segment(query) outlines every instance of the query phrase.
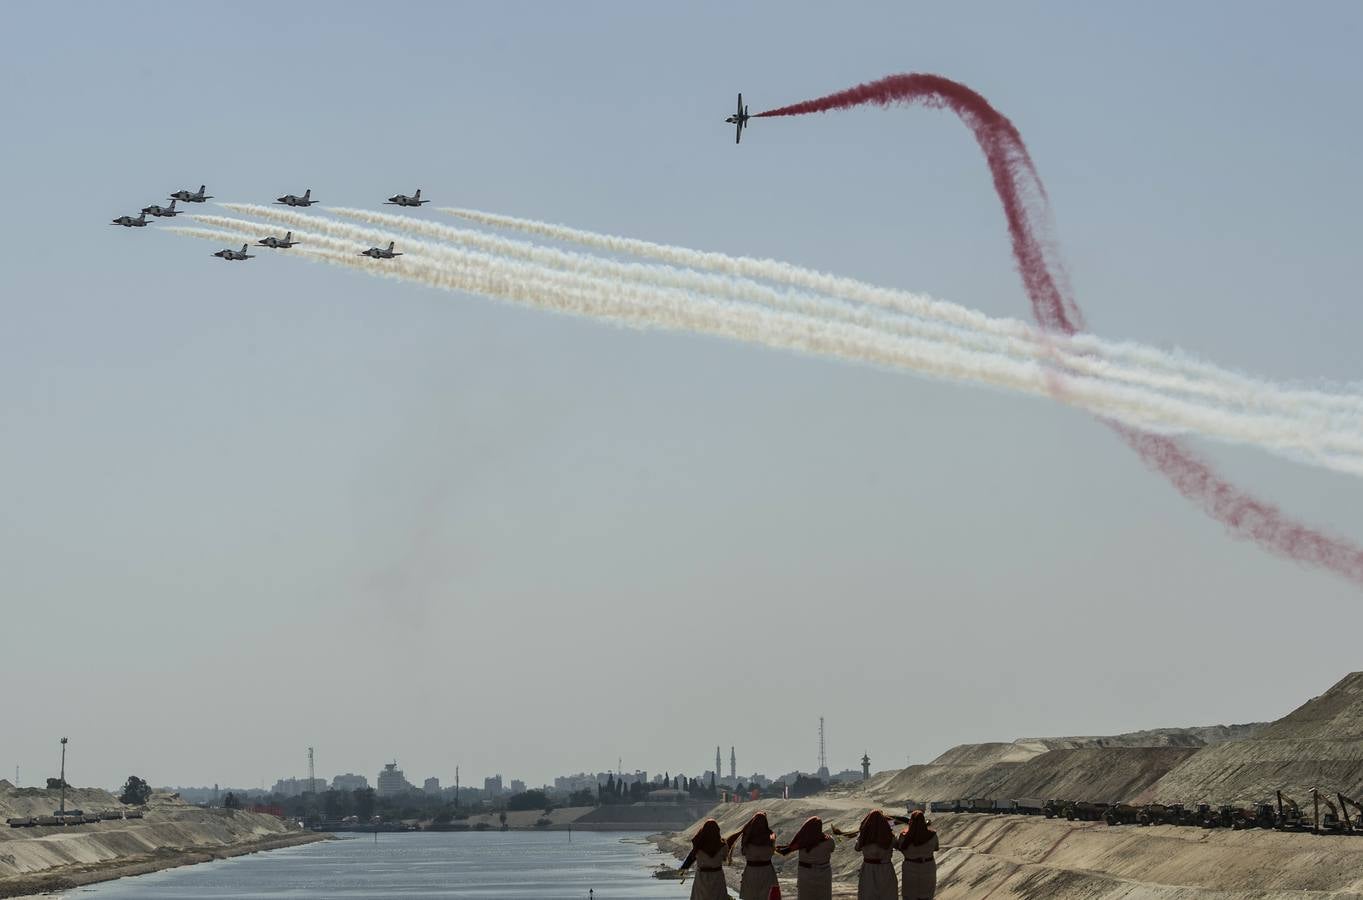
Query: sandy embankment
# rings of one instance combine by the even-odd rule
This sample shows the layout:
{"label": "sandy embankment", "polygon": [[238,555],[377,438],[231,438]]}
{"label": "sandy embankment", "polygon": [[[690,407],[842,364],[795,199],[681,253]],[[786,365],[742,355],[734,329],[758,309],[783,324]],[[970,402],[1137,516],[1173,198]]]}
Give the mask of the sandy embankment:
{"label": "sandy embankment", "polygon": [[[1136,900],[1143,897],[1152,900],[1290,900],[1363,897],[1363,838],[1255,831],[1206,830],[1184,827],[1117,827],[1034,817],[949,814],[934,817],[945,850],[939,856],[939,900]],[[764,805],[779,835],[789,836],[807,816],[816,814],[844,828],[854,825],[866,807],[852,799],[810,798],[790,801],[772,800]],[[834,857],[835,897],[854,897],[859,858],[849,839],[840,841]],[[723,830],[736,830],[757,807],[751,803],[717,809]],[[659,838],[662,848],[680,855],[686,846],[684,832]],[[792,860],[777,864],[784,892],[793,890],[795,871]],[[736,890],[742,863],[725,871]]]}
{"label": "sandy embankment", "polygon": [[[74,826],[11,828],[0,825],[0,898],[74,888],[80,885],[179,866],[316,841],[327,837],[293,827],[272,816],[239,811],[201,809],[160,796],[152,800],[143,819],[117,820]],[[55,792],[15,788],[0,780],[0,817],[48,814],[57,806]],[[116,798],[104,791],[83,789],[67,791],[67,805],[90,811],[119,808]]]}
{"label": "sandy embankment", "polygon": [[[761,801],[779,835],[789,837],[810,814],[849,830],[871,806],[903,813],[905,801],[1042,798],[1117,802],[1248,803],[1270,799],[1278,789],[1305,801],[1311,788],[1363,795],[1363,673],[1354,673],[1288,715],[1266,725],[1157,730],[1100,738],[1045,738],[953,747],[930,763],[875,775],[867,782],[795,801]],[[1118,826],[1009,815],[935,814],[944,849],[939,858],[939,899],[946,900],[1199,900],[1363,899],[1363,836],[1164,826]],[[854,896],[859,860],[850,841],[840,841],[833,863],[837,896]],[[725,831],[736,830],[760,804],[722,806],[713,811]],[[681,854],[695,823],[683,832],[657,838],[662,848]],[[788,860],[778,868],[784,882],[795,874]],[[737,885],[739,866],[729,871],[730,883]]]}

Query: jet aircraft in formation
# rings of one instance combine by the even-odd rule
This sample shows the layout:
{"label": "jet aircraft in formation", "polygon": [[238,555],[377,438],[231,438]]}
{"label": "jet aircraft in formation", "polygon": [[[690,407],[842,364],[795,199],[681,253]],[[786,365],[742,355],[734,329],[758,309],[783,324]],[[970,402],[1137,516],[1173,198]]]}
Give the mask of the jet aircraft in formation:
{"label": "jet aircraft in formation", "polygon": [[257,241],[259,245],[275,249],[289,249],[300,242],[292,240],[292,232],[288,231],[283,239],[271,235]]}
{"label": "jet aircraft in formation", "polygon": [[200,203],[212,198],[212,195],[205,195],[206,186],[201,184],[197,192],[192,192],[186,189],[175,192],[169,195],[169,199]]}
{"label": "jet aircraft in formation", "polygon": [[403,194],[398,194],[385,200],[385,205],[397,205],[405,207],[417,207],[430,201],[421,199],[421,191],[418,187],[414,196],[410,197]]}
{"label": "jet aircraft in formation", "polygon": [[244,243],[240,251],[229,248],[218,251],[211,255],[229,261],[241,261],[255,257],[247,253],[248,245]]}
{"label": "jet aircraft in formation", "polygon": [[184,211],[176,209],[176,200],[171,200],[169,207],[163,207],[155,204],[142,208],[141,212],[156,217],[175,217]]}
{"label": "jet aircraft in formation", "polygon": [[360,253],[359,255],[369,257],[373,259],[391,259],[404,254],[394,251],[395,242],[391,242],[386,249],[374,247]]}
{"label": "jet aircraft in formation", "polygon": [[307,207],[317,202],[310,197],[310,187],[302,197],[291,194],[287,194],[276,199],[276,203],[290,206],[291,207]]}
{"label": "jet aircraft in formation", "polygon": [[128,215],[123,215],[112,220],[110,224],[126,227],[145,227],[148,223],[146,219],[146,213],[142,212],[135,218]]}
{"label": "jet aircraft in formation", "polygon": [[741,143],[741,136],[744,128],[750,117],[748,112],[748,108],[744,105],[741,92],[739,92],[737,100],[737,108],[735,114],[725,119],[725,123],[736,125],[736,144]]}

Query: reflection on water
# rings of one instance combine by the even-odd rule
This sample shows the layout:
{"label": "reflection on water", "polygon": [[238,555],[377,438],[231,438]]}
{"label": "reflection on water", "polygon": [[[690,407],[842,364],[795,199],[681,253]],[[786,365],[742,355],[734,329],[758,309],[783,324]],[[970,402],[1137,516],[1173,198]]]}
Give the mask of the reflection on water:
{"label": "reflection on water", "polygon": [[690,885],[651,878],[650,870],[660,862],[676,863],[642,841],[643,835],[581,832],[553,832],[465,832],[392,834],[346,836],[341,839],[165,871],[77,889],[63,894],[73,900],[159,900],[163,898],[287,898],[302,900],[329,898],[496,898],[500,900],[544,900],[548,898],[586,898],[590,888],[596,898],[687,898]]}

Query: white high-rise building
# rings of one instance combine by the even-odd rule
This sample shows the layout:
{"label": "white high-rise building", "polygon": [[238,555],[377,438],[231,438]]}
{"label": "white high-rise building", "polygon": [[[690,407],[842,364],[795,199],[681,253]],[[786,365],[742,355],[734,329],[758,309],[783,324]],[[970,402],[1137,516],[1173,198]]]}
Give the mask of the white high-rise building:
{"label": "white high-rise building", "polygon": [[376,792],[378,796],[383,797],[396,796],[416,789],[407,781],[403,772],[397,768],[397,763],[385,764],[384,770],[378,774],[376,781]]}

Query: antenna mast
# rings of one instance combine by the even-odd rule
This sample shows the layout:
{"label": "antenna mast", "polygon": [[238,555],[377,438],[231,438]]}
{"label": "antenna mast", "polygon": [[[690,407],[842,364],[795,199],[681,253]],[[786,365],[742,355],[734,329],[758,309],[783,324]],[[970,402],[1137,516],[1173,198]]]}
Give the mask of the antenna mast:
{"label": "antenna mast", "polygon": [[819,746],[818,755],[819,769],[821,773],[827,771],[825,740],[825,734],[824,717],[819,717]]}

